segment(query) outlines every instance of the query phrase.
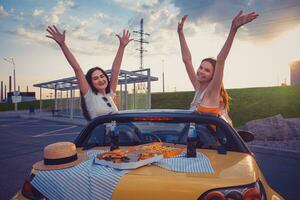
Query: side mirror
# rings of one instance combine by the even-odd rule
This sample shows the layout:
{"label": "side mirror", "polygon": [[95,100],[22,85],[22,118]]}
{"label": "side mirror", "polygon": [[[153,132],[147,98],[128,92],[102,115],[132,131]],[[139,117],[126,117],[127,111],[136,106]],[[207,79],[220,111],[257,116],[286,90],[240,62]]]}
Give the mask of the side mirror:
{"label": "side mirror", "polygon": [[244,141],[245,142],[250,142],[254,140],[254,134],[250,132],[242,130],[239,130],[237,131],[238,133]]}

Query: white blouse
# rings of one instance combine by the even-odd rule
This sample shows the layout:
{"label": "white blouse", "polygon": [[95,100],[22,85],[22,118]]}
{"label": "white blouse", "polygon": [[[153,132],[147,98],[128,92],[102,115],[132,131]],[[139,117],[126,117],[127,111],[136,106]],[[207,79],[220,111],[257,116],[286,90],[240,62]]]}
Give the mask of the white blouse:
{"label": "white blouse", "polygon": [[84,96],[85,101],[87,109],[87,110],[91,118],[92,119],[98,116],[103,115],[114,113],[115,113],[119,110],[118,109],[113,100],[113,98],[114,94],[112,92],[105,95],[99,94],[101,93],[96,94],[93,92],[91,88],[90,87],[88,91]]}

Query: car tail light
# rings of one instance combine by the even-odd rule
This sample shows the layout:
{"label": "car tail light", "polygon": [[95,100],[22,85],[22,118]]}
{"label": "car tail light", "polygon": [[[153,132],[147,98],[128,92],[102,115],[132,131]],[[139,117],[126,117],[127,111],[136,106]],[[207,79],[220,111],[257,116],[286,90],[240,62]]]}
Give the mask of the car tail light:
{"label": "car tail light", "polygon": [[266,197],[264,189],[261,183],[257,182],[252,184],[247,185],[234,187],[222,188],[211,190],[206,192],[197,199],[199,200],[228,200],[226,199],[235,200],[266,200]]}
{"label": "car tail light", "polygon": [[225,198],[224,194],[218,191],[213,191],[209,193],[205,196],[204,200],[225,200]]}
{"label": "car tail light", "polygon": [[261,195],[260,191],[256,188],[250,188],[246,190],[243,193],[244,200],[260,200]]}
{"label": "car tail light", "polygon": [[41,194],[41,193],[32,186],[30,178],[26,178],[23,184],[22,191],[22,195],[27,198],[37,200],[42,200],[40,199],[46,200],[48,199]]}
{"label": "car tail light", "polygon": [[134,117],[133,120],[136,121],[170,121],[174,119],[171,117],[162,117],[150,116],[148,117]]}

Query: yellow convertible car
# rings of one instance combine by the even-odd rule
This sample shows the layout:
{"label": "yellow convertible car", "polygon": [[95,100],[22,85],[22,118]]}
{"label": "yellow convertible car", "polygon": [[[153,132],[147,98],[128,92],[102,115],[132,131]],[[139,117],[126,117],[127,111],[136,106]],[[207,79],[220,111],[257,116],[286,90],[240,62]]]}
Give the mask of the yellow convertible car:
{"label": "yellow convertible car", "polygon": [[[251,133],[243,131],[237,131],[220,118],[188,111],[178,110],[152,110],[148,111],[126,111],[116,114],[97,117],[86,126],[74,142],[78,153],[85,153],[88,158],[84,162],[71,168],[47,171],[34,169],[25,181],[22,189],[12,199],[102,199],[125,200],[151,200],[155,199],[190,200],[279,200],[283,199],[279,194],[270,188],[257,164],[254,154],[249,150],[245,142],[251,141],[254,137]],[[108,166],[97,165],[95,155],[108,151],[112,148],[119,148],[125,152],[137,146],[152,144],[157,142],[183,148],[180,154],[163,158],[153,163],[130,169],[114,169]],[[187,157],[187,149],[191,150],[191,144],[187,144],[191,136],[191,130],[196,143],[196,157]],[[116,132],[119,137],[115,140]]]}

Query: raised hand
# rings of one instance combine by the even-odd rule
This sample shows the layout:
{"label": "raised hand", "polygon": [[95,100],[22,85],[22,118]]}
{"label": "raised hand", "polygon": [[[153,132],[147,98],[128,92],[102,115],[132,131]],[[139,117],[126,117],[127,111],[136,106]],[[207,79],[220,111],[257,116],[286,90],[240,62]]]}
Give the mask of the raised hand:
{"label": "raised hand", "polygon": [[185,21],[188,16],[189,15],[184,15],[181,20],[181,21],[178,22],[177,33],[178,31],[178,33],[183,31],[183,26]]}
{"label": "raised hand", "polygon": [[252,12],[248,14],[243,15],[243,11],[240,11],[237,16],[233,19],[232,24],[232,29],[235,30],[236,30],[242,26],[252,21],[258,17],[258,14],[254,12]]}
{"label": "raised hand", "polygon": [[64,43],[65,41],[65,35],[66,31],[64,29],[63,33],[60,32],[54,24],[51,28],[51,26],[48,26],[47,31],[50,35],[46,35],[46,37],[50,38],[57,42],[60,45]]}
{"label": "raised hand", "polygon": [[122,38],[120,35],[116,34],[117,38],[118,37],[120,44],[120,46],[125,47],[126,47],[128,43],[132,41],[134,39],[130,39],[130,35],[131,35],[128,30],[124,31],[126,30],[123,30],[123,33]]}

